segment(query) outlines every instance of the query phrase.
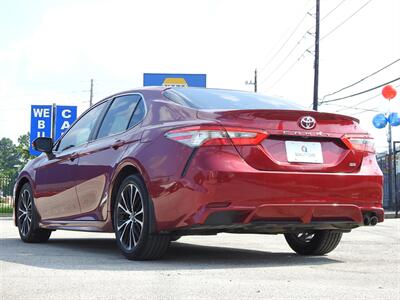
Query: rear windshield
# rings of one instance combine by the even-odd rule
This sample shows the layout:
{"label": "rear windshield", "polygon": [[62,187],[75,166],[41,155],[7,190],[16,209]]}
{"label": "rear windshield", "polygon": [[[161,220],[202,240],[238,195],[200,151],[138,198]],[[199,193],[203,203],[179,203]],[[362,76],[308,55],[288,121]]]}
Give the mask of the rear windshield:
{"label": "rear windshield", "polygon": [[258,109],[289,109],[304,110],[305,108],[291,101],[283,99],[271,97],[256,93],[232,90],[197,88],[179,88],[175,87],[164,91],[164,96],[173,101],[183,105],[198,109],[213,110],[235,110]]}

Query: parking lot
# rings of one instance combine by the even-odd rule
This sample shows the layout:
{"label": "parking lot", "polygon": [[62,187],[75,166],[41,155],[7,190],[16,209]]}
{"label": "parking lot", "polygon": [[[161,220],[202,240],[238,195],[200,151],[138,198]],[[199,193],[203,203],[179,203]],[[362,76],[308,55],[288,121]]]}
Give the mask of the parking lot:
{"label": "parking lot", "polygon": [[47,244],[24,244],[19,239],[17,231],[9,218],[0,220],[1,245],[0,249],[1,299],[110,299],[189,299],[193,298],[216,299],[400,299],[400,247],[399,220],[389,220],[375,227],[364,227],[345,235],[337,249],[329,255],[321,257],[304,257],[296,255],[290,250],[282,236],[221,234],[216,236],[194,237],[184,237],[173,244],[163,260],[143,262],[128,261],[119,252],[115,244],[112,234],[104,234],[58,231],[54,233]]}

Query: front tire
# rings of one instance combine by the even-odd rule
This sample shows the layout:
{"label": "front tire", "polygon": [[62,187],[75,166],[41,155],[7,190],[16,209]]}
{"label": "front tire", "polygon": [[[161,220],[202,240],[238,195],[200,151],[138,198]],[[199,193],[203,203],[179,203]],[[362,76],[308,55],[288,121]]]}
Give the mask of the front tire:
{"label": "front tire", "polygon": [[289,233],[285,234],[285,238],[290,247],[297,253],[303,255],[315,255],[317,256],[326,254],[332,251],[336,248],[340,241],[343,233],[329,230],[322,230],[320,231],[309,232],[295,233]]}
{"label": "front tire", "polygon": [[39,217],[35,209],[32,189],[29,183],[25,183],[22,188],[20,192],[16,209],[17,223],[19,234],[22,241],[29,243],[40,243],[45,242],[49,239],[51,234],[51,230],[39,228],[38,221],[39,223]]}
{"label": "front tire", "polygon": [[124,179],[120,186],[114,205],[113,216],[114,226],[114,230],[118,247],[127,258],[131,260],[151,260],[160,258],[166,251],[170,242],[170,237],[167,235],[160,235],[151,233],[150,230],[153,221],[151,218],[148,192],[142,179],[136,175],[131,175]]}

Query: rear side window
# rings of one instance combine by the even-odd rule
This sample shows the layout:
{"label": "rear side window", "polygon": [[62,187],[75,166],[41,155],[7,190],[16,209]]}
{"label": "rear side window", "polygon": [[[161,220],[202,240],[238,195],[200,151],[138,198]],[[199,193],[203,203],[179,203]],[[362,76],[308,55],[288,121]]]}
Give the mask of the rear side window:
{"label": "rear side window", "polygon": [[140,99],[134,112],[129,123],[129,124],[128,128],[131,128],[138,124],[144,117],[145,115],[145,106],[143,102],[143,99]]}
{"label": "rear side window", "polygon": [[242,91],[204,88],[180,88],[174,87],[163,92],[164,96],[173,101],[183,105],[198,109],[221,110],[235,110],[258,109],[291,109],[304,110],[304,108],[296,103],[285,99],[276,98],[256,93]]}
{"label": "rear side window", "polygon": [[122,132],[126,130],[130,124],[131,119],[137,106],[141,99],[141,95],[128,95],[124,96],[121,96],[114,99],[103,120],[98,133],[97,138],[101,138]]}

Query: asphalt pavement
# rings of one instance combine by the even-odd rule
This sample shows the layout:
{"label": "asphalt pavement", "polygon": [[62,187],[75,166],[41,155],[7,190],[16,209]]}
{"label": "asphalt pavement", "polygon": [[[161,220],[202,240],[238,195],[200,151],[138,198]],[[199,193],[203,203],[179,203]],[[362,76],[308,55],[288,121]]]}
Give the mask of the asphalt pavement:
{"label": "asphalt pavement", "polygon": [[400,299],[400,219],[390,219],[374,227],[364,227],[345,234],[337,249],[323,257],[305,257],[297,255],[288,247],[282,235],[222,234],[215,236],[196,236],[184,237],[173,243],[163,260],[143,262],[128,261],[120,254],[112,234],[63,231],[55,231],[47,244],[26,244],[19,240],[18,232],[10,219],[0,218],[0,299],[139,299],[361,299]]}

